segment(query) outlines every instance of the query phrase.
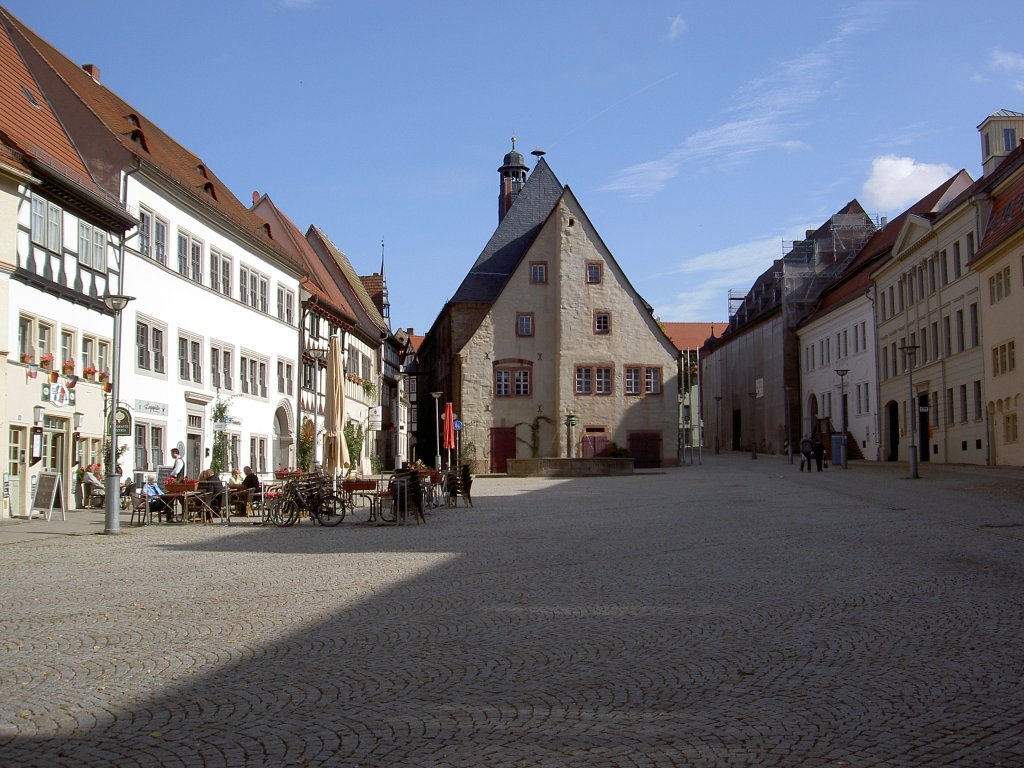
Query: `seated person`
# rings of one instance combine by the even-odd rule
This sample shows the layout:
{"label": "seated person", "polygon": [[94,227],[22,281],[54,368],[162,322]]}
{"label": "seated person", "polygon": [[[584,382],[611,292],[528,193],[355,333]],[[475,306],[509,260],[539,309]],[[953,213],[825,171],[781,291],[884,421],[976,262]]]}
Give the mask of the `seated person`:
{"label": "seated person", "polygon": [[225,488],[224,484],[216,474],[211,470],[207,469],[200,474],[198,484],[198,490],[205,494],[213,494],[210,498],[208,504],[215,514],[219,515],[222,507]]}
{"label": "seated person", "polygon": [[148,509],[157,513],[158,519],[166,515],[168,522],[173,521],[173,506],[164,498],[165,494],[158,484],[155,475],[147,475],[145,484],[142,489],[142,494],[146,497]]}
{"label": "seated person", "polygon": [[254,498],[259,495],[261,487],[259,478],[249,465],[243,468],[244,476],[240,482],[229,482],[229,487],[234,491],[240,491],[245,492],[252,491],[252,494],[242,493],[232,499],[232,505],[239,509],[240,514],[246,514],[245,506],[250,498]]}
{"label": "seated person", "polygon": [[99,464],[94,464],[85,467],[82,482],[86,506],[91,506],[92,497],[100,497],[105,496],[105,488],[103,484],[96,475],[101,472]]}

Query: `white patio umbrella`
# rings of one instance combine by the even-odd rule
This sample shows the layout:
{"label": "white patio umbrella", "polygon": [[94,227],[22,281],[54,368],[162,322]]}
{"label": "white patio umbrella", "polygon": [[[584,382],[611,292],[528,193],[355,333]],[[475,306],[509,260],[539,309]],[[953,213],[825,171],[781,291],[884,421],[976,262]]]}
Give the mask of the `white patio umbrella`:
{"label": "white patio umbrella", "polygon": [[333,475],[344,472],[349,461],[348,450],[344,436],[345,406],[344,388],[345,376],[341,338],[337,334],[331,338],[328,351],[327,368],[328,383],[325,395],[324,426],[325,443],[324,448],[326,469]]}

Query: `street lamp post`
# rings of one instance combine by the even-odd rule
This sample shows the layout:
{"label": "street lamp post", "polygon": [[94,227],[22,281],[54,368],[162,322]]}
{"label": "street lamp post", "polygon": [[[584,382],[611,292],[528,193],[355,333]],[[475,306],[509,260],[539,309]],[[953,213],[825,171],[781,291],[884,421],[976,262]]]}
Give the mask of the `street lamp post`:
{"label": "street lamp post", "polygon": [[120,494],[119,477],[116,472],[117,454],[116,418],[120,379],[119,372],[120,358],[121,312],[134,297],[109,293],[102,296],[105,306],[113,312],[113,346],[111,358],[111,395],[109,412],[110,452],[105,480],[105,534],[120,534]]}
{"label": "street lamp post", "polygon": [[848,469],[846,409],[845,404],[845,378],[849,371],[849,369],[835,369],[835,373],[841,378],[841,394],[840,401],[842,430],[841,453],[841,464],[844,469]]}
{"label": "street lamp post", "polygon": [[756,420],[757,418],[756,409],[757,391],[748,393],[752,400],[752,437],[751,458],[755,461],[757,458],[757,441]]}
{"label": "street lamp post", "polygon": [[312,465],[311,470],[318,471],[320,467],[320,463],[317,458],[317,448],[319,401],[320,393],[319,389],[320,371],[321,362],[325,360],[327,355],[327,350],[322,348],[311,348],[306,350],[313,360],[313,372],[314,394],[313,408]]}
{"label": "street lamp post", "polygon": [[716,426],[714,448],[714,452],[716,455],[720,453],[720,428],[721,424],[720,415],[720,405],[722,398],[721,394],[714,397],[716,404]]}
{"label": "street lamp post", "polygon": [[440,440],[440,428],[439,401],[444,392],[430,392],[435,401],[435,428],[436,444],[435,469],[440,471],[441,467]]}
{"label": "street lamp post", "polygon": [[913,370],[916,353],[918,345],[905,345],[900,346],[900,350],[907,360],[909,388],[908,411],[908,418],[910,425],[909,464],[912,479],[919,479],[917,451],[915,433],[918,407],[917,406],[913,382]]}

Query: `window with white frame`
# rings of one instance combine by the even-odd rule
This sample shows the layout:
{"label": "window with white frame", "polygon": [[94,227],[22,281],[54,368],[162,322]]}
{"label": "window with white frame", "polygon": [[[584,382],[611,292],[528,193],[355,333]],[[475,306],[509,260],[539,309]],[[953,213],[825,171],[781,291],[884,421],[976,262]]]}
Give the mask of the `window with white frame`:
{"label": "window with white frame", "polygon": [[610,312],[602,310],[594,311],[593,332],[597,335],[605,335],[610,334],[611,326]]}
{"label": "window with white frame", "polygon": [[661,368],[651,367],[644,368],[644,390],[646,395],[660,394],[662,389],[662,373]]}
{"label": "window with white frame", "polygon": [[186,232],[178,232],[178,270],[180,274],[198,283],[202,284],[202,260],[203,242]]}
{"label": "window with white frame", "polygon": [[268,278],[246,266],[239,266],[239,300],[244,303],[264,313],[268,313],[268,300],[269,282]]}
{"label": "window with white frame", "polygon": [[31,221],[31,237],[32,241],[48,250],[59,254],[62,250],[62,223],[63,213],[61,208],[55,204],[33,194],[32,200]]}
{"label": "window with white frame", "polygon": [[268,397],[267,380],[268,359],[252,352],[243,350],[240,354],[240,388],[243,393],[258,397],[264,398]]}
{"label": "window with white frame", "polygon": [[529,366],[520,364],[516,365],[502,364],[494,366],[494,393],[496,397],[529,397],[531,393],[531,371]]}
{"label": "window with white frame", "polygon": [[603,264],[599,261],[588,261],[585,266],[586,284],[601,284],[603,277]]}
{"label": "window with white frame", "polygon": [[90,335],[83,335],[82,342],[82,364],[83,372],[90,368],[95,372],[104,372],[109,373],[110,347],[109,340]]}
{"label": "window with white frame", "polygon": [[198,384],[202,384],[202,379],[203,346],[201,337],[186,333],[179,333],[178,340],[178,350],[179,380],[188,381]]}
{"label": "window with white frame", "polygon": [[278,284],[277,291],[277,317],[290,325],[294,325],[295,291]]}
{"label": "window with white frame", "polygon": [[134,466],[136,471],[146,471],[155,472],[164,459],[164,440],[165,428],[163,424],[159,424],[140,421],[136,421],[134,443]]}
{"label": "window with white frame", "polygon": [[543,284],[547,283],[547,262],[530,262],[530,283],[535,284]]}
{"label": "window with white frame", "polygon": [[211,248],[210,253],[210,266],[209,270],[210,280],[210,287],[215,291],[227,296],[231,296],[232,282],[231,278],[232,270],[232,259],[217,249]]}
{"label": "window with white frame", "polygon": [[211,384],[214,389],[233,390],[232,374],[233,370],[233,347],[222,342],[210,341]]}
{"label": "window with white frame", "polygon": [[530,312],[522,312],[516,314],[516,336],[521,337],[528,337],[534,335],[534,313]]}
{"label": "window with white frame", "polygon": [[249,464],[254,471],[258,473],[263,473],[267,472],[267,451],[268,439],[264,436],[254,435],[250,437],[250,459]]}
{"label": "window with white frame", "polygon": [[142,315],[137,315],[136,326],[136,367],[142,370],[151,371],[158,374],[166,373],[166,325],[161,322]]}
{"label": "window with white frame", "polygon": [[144,207],[140,207],[139,239],[138,244],[140,254],[157,262],[162,265],[166,265],[168,225],[167,221],[155,214],[150,210]]}
{"label": "window with white frame", "polygon": [[62,366],[69,365],[74,369],[77,352],[77,335],[75,331],[66,327],[63,327],[60,334],[60,360]]}
{"label": "window with white frame", "polygon": [[1011,340],[992,348],[992,366],[993,374],[997,376],[1015,371],[1015,342]]}
{"label": "window with white frame", "polygon": [[626,395],[642,395],[643,368],[634,366],[626,366],[624,369],[624,386]]}
{"label": "window with white frame", "polygon": [[293,395],[294,363],[291,361],[278,359],[277,364],[278,392],[281,394]]}
{"label": "window with white frame", "polygon": [[79,264],[100,271],[107,271],[107,233],[103,230],[79,219],[78,256]]}

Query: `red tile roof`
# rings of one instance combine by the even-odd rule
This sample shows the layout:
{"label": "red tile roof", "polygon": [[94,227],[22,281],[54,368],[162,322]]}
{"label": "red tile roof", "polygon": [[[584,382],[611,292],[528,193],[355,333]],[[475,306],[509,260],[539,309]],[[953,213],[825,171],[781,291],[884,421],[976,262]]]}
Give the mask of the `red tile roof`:
{"label": "red tile roof", "polygon": [[[979,258],[1010,236],[1024,228],[1024,173],[1018,173],[1017,177],[1004,189],[995,195],[993,209],[989,217],[987,227],[974,259]],[[1024,143],[1021,143],[999,166],[1005,176],[1024,164]]]}
{"label": "red tile roof", "polygon": [[81,68],[6,11],[0,7],[0,17],[33,48],[52,71],[97,118],[129,152],[170,180],[180,189],[191,195],[195,201],[215,212],[277,255],[284,264],[301,272],[301,266],[294,263],[288,253],[276,243],[263,226],[264,222],[239,201],[206,163],[179,144],[152,122],[140,111],[98,82]]}
{"label": "red tile roof", "polygon": [[45,153],[76,174],[90,180],[91,176],[82,159],[70,140],[26,65],[11,37],[11,30],[6,13],[0,13],[0,69],[4,74],[0,79],[0,131],[6,138],[6,142],[30,158]]}
{"label": "red tile roof", "polygon": [[664,322],[663,326],[666,334],[678,351],[693,350],[701,348],[706,340],[712,336],[721,336],[730,325],[726,322]]}

